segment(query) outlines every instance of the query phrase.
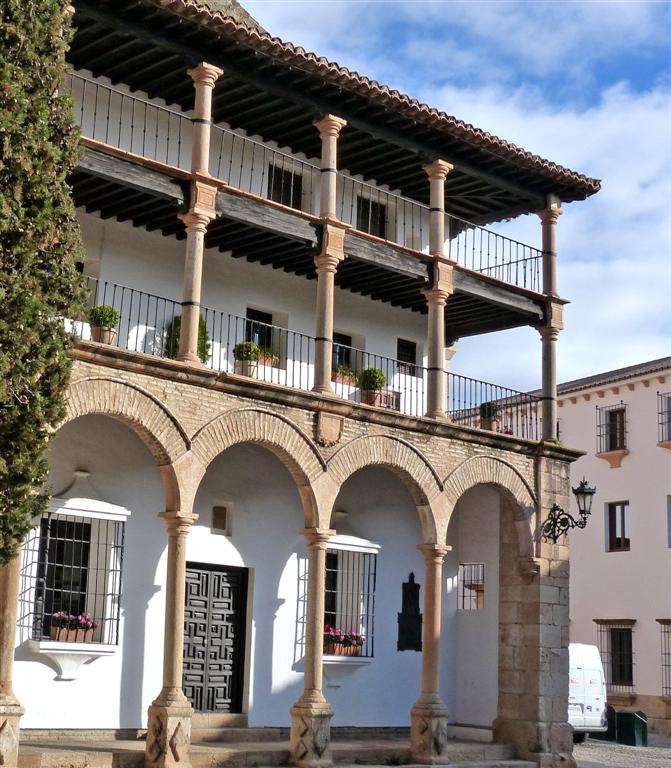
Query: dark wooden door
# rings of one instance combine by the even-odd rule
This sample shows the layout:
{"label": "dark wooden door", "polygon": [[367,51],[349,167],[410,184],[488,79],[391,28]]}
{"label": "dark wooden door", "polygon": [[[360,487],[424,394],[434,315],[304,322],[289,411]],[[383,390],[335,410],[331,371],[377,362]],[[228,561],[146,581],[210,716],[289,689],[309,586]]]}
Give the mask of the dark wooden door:
{"label": "dark wooden door", "polygon": [[244,669],[245,636],[248,569],[187,563],[185,608],[183,689],[195,710],[203,712],[241,712]]}

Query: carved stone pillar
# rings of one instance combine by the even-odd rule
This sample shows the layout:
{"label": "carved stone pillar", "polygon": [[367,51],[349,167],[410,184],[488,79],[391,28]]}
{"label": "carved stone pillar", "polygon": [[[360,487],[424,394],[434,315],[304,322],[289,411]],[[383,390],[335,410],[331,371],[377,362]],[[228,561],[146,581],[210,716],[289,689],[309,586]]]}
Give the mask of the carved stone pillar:
{"label": "carved stone pillar", "polygon": [[340,132],[348,124],[345,120],[336,116],[328,114],[315,123],[315,127],[318,129],[322,143],[320,191],[320,216],[325,219],[336,219],[337,154],[337,145]]}
{"label": "carved stone pillar", "polygon": [[194,113],[192,120],[192,173],[196,174],[209,175],[209,159],[212,93],[217,79],[223,74],[223,70],[210,64],[204,62],[187,71],[193,81],[195,90]]}
{"label": "carved stone pillar", "polygon": [[304,677],[304,692],[291,710],[291,733],[290,748],[293,763],[302,768],[314,768],[332,765],[330,747],[330,720],[334,712],[324,697],[322,689],[323,677],[322,664],[323,654],[324,606],[326,558],[327,542],[335,532],[327,529],[310,528],[301,530],[307,541],[308,552],[307,614]]}
{"label": "carved stone pillar", "polygon": [[546,208],[537,213],[541,220],[542,232],[543,274],[543,292],[548,296],[557,296],[557,265],[556,227],[559,216],[563,213],[558,198],[549,194]]}
{"label": "carved stone pillar", "polygon": [[197,519],[197,515],[166,512],[161,514],[167,526],[168,546],[163,664],[163,686],[159,695],[149,708],[148,717],[148,729],[145,753],[145,767],[150,768],[190,768],[189,751],[191,732],[192,708],[182,689],[186,554],[186,539],[191,525]]}
{"label": "carved stone pillar", "polygon": [[314,377],[313,391],[333,394],[331,381],[335,275],[338,264],[344,259],[344,243],[345,229],[343,225],[324,223],[323,240],[321,253],[315,259],[317,282],[315,350]]}
{"label": "carved stone pillar", "polygon": [[446,263],[438,261],[434,265],[434,278],[432,287],[424,291],[428,307],[427,352],[428,363],[427,390],[427,417],[439,419],[446,417],[447,374],[445,368],[445,308],[448,297],[454,292],[452,266]]}
{"label": "carved stone pillar", "polygon": [[447,753],[447,722],[448,710],[440,695],[439,689],[442,587],[442,571],[444,557],[451,548],[445,545],[425,544],[419,547],[425,559],[424,620],[423,625],[421,694],[411,711],[411,753],[413,761],[422,764],[446,764],[450,762]]}
{"label": "carved stone pillar", "polygon": [[429,251],[431,255],[443,258],[445,254],[445,220],[444,183],[448,174],[455,166],[443,160],[437,160],[423,167],[429,179],[430,189],[430,220]]}
{"label": "carved stone pillar", "polygon": [[20,552],[9,565],[0,569],[0,765],[10,768],[16,768],[18,761],[19,729],[20,719],[24,711],[13,691],[13,669],[21,560]]}

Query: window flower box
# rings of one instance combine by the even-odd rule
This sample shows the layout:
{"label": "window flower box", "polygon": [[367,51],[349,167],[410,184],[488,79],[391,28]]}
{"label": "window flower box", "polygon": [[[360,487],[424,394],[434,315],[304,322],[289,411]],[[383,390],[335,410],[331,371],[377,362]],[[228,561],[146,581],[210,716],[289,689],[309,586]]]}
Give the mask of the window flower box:
{"label": "window flower box", "polygon": [[347,645],[330,641],[325,641],[324,644],[323,651],[325,655],[340,656],[360,656],[362,651],[362,646],[358,645]]}
{"label": "window flower box", "polygon": [[66,627],[51,627],[50,632],[50,639],[59,642],[68,642],[72,643],[76,642],[81,643],[89,643],[93,642],[94,628],[86,629],[70,629]]}

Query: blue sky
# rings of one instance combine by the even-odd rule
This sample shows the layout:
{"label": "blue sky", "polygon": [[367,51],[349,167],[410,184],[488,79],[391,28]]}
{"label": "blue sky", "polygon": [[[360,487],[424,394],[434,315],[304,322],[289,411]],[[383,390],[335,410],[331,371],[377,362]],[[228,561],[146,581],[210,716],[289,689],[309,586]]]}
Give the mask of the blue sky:
{"label": "blue sky", "polygon": [[[354,0],[243,0],[243,4],[271,33],[394,87],[541,155],[604,181],[602,191],[587,202],[566,205],[558,226],[561,294],[570,300],[559,345],[559,379],[566,380],[671,354],[671,6],[670,2],[619,1],[445,0],[399,2]],[[454,371],[523,389],[538,386],[540,374],[540,342],[533,328],[459,341]],[[540,243],[540,225],[532,215],[506,225],[506,231],[534,245]]]}

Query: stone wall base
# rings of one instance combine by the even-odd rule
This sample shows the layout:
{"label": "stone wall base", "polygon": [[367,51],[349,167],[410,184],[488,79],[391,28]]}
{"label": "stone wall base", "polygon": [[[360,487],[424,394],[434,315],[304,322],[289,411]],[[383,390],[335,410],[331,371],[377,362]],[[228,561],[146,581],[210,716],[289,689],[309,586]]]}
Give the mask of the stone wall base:
{"label": "stone wall base", "polygon": [[577,768],[577,764],[573,756],[573,731],[569,723],[540,723],[516,720],[506,720],[498,718],[493,724],[494,742],[512,744],[516,748],[518,758],[536,763],[540,768]]}

